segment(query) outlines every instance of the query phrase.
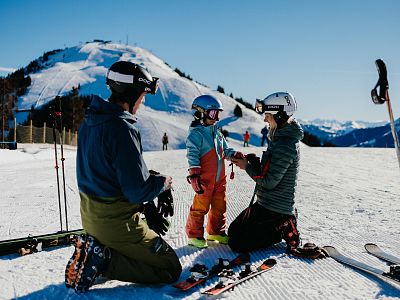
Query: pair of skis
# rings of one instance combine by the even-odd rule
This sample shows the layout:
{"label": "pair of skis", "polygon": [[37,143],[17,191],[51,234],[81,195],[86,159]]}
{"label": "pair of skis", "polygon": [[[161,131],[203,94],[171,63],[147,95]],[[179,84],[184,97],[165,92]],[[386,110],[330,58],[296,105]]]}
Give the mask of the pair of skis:
{"label": "pair of skis", "polygon": [[384,251],[378,246],[375,244],[369,243],[365,244],[365,248],[368,253],[381,259],[391,264],[389,271],[387,272],[378,268],[373,267],[369,265],[346,256],[340,253],[335,247],[331,246],[327,246],[323,247],[328,253],[330,257],[343,264],[352,267],[369,274],[385,282],[398,289],[400,289],[400,258],[390,254]]}
{"label": "pair of skis", "polygon": [[243,270],[239,274],[234,274],[232,270],[227,271],[219,273],[220,281],[215,286],[207,290],[202,292],[202,294],[212,295],[215,296],[229,290],[233,290],[235,286],[245,281],[250,279],[263,273],[271,270],[277,263],[275,259],[266,259],[262,264],[257,267],[253,265],[247,264]]}
{"label": "pair of skis", "polygon": [[[223,259],[218,259],[215,265],[208,271],[206,265],[195,264],[190,270],[192,274],[190,277],[185,280],[173,285],[174,287],[184,291],[188,290],[196,286],[204,283],[208,280],[216,276],[219,276],[221,280],[213,287],[207,290],[202,292],[202,294],[215,295],[219,295],[225,291],[233,289],[237,285],[247,280],[272,269],[277,263],[275,259],[268,259],[257,267],[255,267],[249,264],[250,258],[249,254],[245,253],[240,255],[234,259],[230,261]],[[241,265],[245,265],[244,270],[237,274],[234,273],[232,269]]]}
{"label": "pair of skis", "polygon": [[231,261],[224,259],[219,258],[213,267],[209,271],[205,265],[199,264],[194,265],[190,270],[191,274],[190,277],[185,280],[180,282],[173,285],[174,287],[184,291],[188,290],[198,285],[203,283],[212,278],[216,276],[225,269],[231,269],[237,266],[245,264],[249,262],[250,258],[249,253],[241,254],[232,260]]}
{"label": "pair of skis", "polygon": [[[69,230],[68,224],[67,198],[66,193],[65,170],[63,144],[62,110],[61,103],[61,99],[58,95],[54,100],[51,114],[53,118],[53,136],[54,146],[55,164],[58,198],[58,206],[60,222],[60,231],[43,235],[33,236],[30,235],[27,237],[0,241],[0,256],[19,253],[21,255],[25,255],[42,251],[42,249],[65,245],[70,245],[74,236],[84,233],[83,229]],[[58,153],[57,137],[56,130],[58,130],[60,138],[61,161],[62,181],[64,204],[65,230],[63,225],[62,207],[59,170],[58,158],[57,151]]]}
{"label": "pair of skis", "polygon": [[30,254],[42,251],[44,249],[60,246],[66,245],[70,245],[74,236],[84,233],[83,229],[78,229],[80,230],[65,231],[49,234],[34,236],[29,236],[25,238],[20,238],[0,241],[0,256],[14,254],[18,253],[23,256],[24,255]]}

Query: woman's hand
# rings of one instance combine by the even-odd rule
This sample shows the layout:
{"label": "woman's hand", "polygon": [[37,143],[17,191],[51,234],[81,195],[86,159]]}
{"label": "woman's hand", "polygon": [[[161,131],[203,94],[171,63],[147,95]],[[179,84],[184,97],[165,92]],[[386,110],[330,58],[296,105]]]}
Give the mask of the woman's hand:
{"label": "woman's hand", "polygon": [[248,163],[248,162],[247,158],[242,158],[240,159],[236,158],[232,158],[232,160],[231,161],[238,167],[243,170],[245,169]]}

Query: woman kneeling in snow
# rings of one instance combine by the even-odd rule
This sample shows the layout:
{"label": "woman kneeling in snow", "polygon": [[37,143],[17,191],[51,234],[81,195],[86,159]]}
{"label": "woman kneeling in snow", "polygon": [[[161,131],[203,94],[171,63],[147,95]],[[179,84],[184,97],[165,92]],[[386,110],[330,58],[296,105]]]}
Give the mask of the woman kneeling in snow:
{"label": "woman kneeling in snow", "polygon": [[[296,110],[297,106],[294,98],[290,93],[278,92],[267,96],[263,101],[257,100],[256,105],[256,111],[265,115],[264,121],[268,123],[270,128],[268,149],[263,152],[261,160],[253,154],[249,154],[243,159],[232,158],[232,160],[240,169],[245,170],[256,183],[255,191],[250,206],[241,213],[233,222],[228,230],[229,240],[229,245],[234,252],[247,252],[270,246],[284,239],[288,245],[288,250],[298,248],[300,237],[296,226],[295,191],[299,162],[299,142],[303,137],[303,130],[297,121],[291,117]],[[254,204],[253,202],[256,194],[257,198]]]}

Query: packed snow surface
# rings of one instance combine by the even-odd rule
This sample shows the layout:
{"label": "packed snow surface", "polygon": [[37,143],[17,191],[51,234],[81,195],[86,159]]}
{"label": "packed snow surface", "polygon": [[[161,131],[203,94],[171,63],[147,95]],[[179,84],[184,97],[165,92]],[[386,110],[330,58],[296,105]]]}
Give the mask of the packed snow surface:
{"label": "packed snow surface", "polygon": [[[384,262],[366,253],[362,245],[372,241],[394,255],[400,256],[400,201],[399,170],[394,149],[344,148],[311,148],[301,145],[301,164],[297,192],[298,223],[303,242],[311,241],[319,245],[333,245],[344,254],[381,269],[389,268]],[[273,247],[251,253],[251,261],[257,264],[270,257],[276,258],[278,263],[275,269],[254,278],[225,293],[221,297],[231,299],[390,299],[400,297],[400,291],[372,277],[344,266],[331,259],[313,260],[295,258],[285,254],[285,242]],[[21,145],[17,151],[0,150],[0,240],[54,232],[60,229],[54,160],[54,149],[49,145]],[[180,299],[198,299],[203,297],[200,292],[216,283],[217,279],[210,280],[205,286],[199,286],[188,292],[182,292],[169,285],[142,285],[117,281],[102,282],[92,287],[88,293],[80,296],[64,286],[64,268],[74,249],[71,245],[22,257],[11,255],[0,257],[0,299],[82,299]],[[201,250],[188,246],[184,226],[194,193],[186,181],[187,165],[184,150],[144,152],[144,156],[149,168],[174,177],[174,197],[176,213],[172,219],[172,226],[165,238],[176,251],[183,266],[182,280],[188,276],[190,266],[201,261],[211,267],[218,257],[231,258],[236,256],[228,246],[211,243],[209,249]],[[235,168],[235,180],[228,180],[228,225],[248,205],[255,184],[244,172]],[[75,172],[76,148],[65,147],[66,185],[70,229],[81,228],[78,193]],[[263,149],[255,147],[243,148],[232,140],[230,145],[246,153],[253,152],[260,155]]]}

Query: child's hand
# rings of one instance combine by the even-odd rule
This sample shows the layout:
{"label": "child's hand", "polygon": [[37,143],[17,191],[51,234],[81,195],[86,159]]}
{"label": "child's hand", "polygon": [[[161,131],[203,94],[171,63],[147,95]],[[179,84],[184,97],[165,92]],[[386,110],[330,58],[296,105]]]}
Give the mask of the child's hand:
{"label": "child's hand", "polygon": [[204,192],[204,190],[201,183],[201,178],[200,176],[201,172],[201,168],[199,167],[189,168],[189,176],[187,176],[187,182],[191,184],[194,191],[199,194],[203,194]]}

